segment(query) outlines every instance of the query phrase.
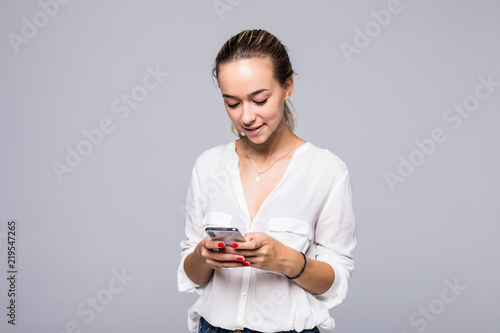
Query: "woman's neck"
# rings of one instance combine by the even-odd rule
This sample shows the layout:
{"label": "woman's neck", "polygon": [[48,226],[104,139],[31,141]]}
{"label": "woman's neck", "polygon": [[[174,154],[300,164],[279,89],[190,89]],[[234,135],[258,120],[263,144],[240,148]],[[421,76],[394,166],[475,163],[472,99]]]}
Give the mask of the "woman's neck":
{"label": "woman's neck", "polygon": [[289,152],[291,148],[295,145],[297,139],[296,135],[292,132],[285,123],[281,123],[279,126],[264,143],[258,144],[252,143],[248,137],[243,137],[241,140],[242,147],[246,153],[248,155],[254,160],[264,162],[278,158]]}

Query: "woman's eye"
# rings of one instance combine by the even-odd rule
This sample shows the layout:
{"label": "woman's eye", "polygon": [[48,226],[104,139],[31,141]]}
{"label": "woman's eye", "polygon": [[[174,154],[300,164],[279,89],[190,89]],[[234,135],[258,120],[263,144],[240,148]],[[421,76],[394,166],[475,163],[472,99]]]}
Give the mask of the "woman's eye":
{"label": "woman's eye", "polygon": [[238,103],[232,104],[226,103],[229,108],[234,108],[240,104]]}
{"label": "woman's eye", "polygon": [[259,105],[262,105],[266,103],[268,99],[266,99],[262,101],[255,101],[253,102]]}

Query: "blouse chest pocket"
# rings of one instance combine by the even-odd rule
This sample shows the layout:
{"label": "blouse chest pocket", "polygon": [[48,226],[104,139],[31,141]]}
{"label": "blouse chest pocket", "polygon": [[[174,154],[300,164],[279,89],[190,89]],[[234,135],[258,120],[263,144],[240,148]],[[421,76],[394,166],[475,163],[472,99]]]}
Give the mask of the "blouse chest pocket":
{"label": "blouse chest pocket", "polygon": [[301,220],[293,218],[270,218],[268,225],[268,234],[282,243],[300,252],[305,252],[309,246],[313,237],[312,227],[307,223]]}
{"label": "blouse chest pocket", "polygon": [[211,211],[213,212],[208,212],[204,217],[202,221],[204,227],[230,227],[232,223],[233,216],[225,213],[217,212]]}

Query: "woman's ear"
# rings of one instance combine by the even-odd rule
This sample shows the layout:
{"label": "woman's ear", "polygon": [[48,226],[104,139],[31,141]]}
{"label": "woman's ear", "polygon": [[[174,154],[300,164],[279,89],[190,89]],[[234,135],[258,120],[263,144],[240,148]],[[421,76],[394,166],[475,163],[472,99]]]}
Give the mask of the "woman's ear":
{"label": "woman's ear", "polygon": [[293,76],[290,76],[286,81],[284,86],[285,94],[284,99],[287,100],[290,98],[293,92],[294,88],[294,83]]}

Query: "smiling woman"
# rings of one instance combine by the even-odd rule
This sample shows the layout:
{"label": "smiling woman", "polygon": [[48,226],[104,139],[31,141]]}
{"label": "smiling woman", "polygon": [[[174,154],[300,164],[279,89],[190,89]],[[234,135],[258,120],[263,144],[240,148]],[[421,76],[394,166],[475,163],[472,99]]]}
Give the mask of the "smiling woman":
{"label": "smiling woman", "polygon": [[[265,30],[246,30],[230,38],[221,49],[216,59],[213,73],[219,84],[226,111],[238,140],[208,150],[200,155],[194,166],[186,204],[186,240],[181,243],[182,251],[178,274],[178,291],[198,291],[201,298],[189,309],[189,328],[191,332],[319,332],[318,328],[332,329],[335,325],[327,310],[343,301],[346,295],[348,283],[353,270],[352,251],[356,244],[356,233],[351,201],[349,174],[345,165],[338,157],[305,141],[294,134],[294,119],[287,104],[294,90],[293,71],[285,46],[274,36]],[[237,228],[245,234],[245,241],[228,245],[204,235],[205,227]],[[213,186],[213,175],[222,175],[229,181],[215,193],[209,191]],[[200,202],[199,197],[209,198]]]}
{"label": "smiling woman", "polygon": [[[286,117],[283,117],[283,102],[288,100],[293,91],[293,79],[291,75],[282,86],[273,76],[272,63],[269,57],[238,60],[221,65],[217,76],[219,84],[225,103],[227,112],[232,122],[232,127],[239,137],[247,136],[255,143],[265,143],[267,139],[279,126],[283,119],[286,123]],[[290,119],[293,119],[290,112]]]}
{"label": "smiling woman", "polygon": [[[293,89],[293,78],[294,72],[285,46],[274,36],[262,30],[247,30],[227,41],[220,50],[216,58],[216,63],[213,69],[213,74],[220,84],[219,78],[221,66],[235,61],[267,58],[272,63],[268,63],[271,67],[271,73],[273,77],[282,87],[291,79],[292,87],[290,91],[290,96]],[[289,105],[285,101],[284,106],[284,116],[290,130],[293,131],[295,126],[294,118]],[[244,135],[236,127],[232,126],[232,130],[240,138]],[[255,93],[261,92],[257,90]]]}

